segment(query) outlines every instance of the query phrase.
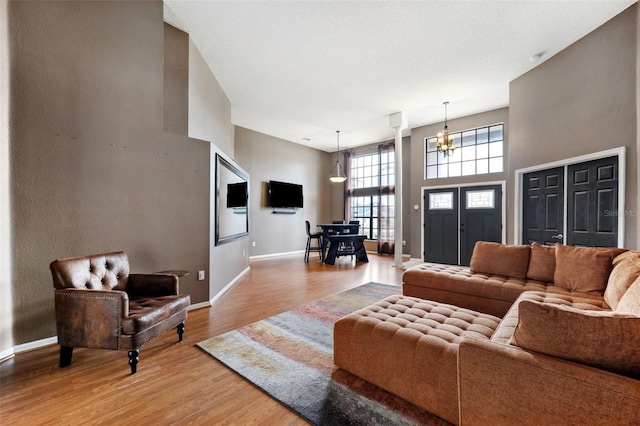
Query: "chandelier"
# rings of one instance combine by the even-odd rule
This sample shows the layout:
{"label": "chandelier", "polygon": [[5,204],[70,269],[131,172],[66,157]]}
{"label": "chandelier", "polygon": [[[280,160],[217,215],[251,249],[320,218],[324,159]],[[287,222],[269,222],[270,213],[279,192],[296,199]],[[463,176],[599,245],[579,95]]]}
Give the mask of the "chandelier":
{"label": "chandelier", "polygon": [[339,160],[339,135],[341,131],[337,130],[337,143],[336,160],[336,164],[330,176],[330,182],[341,183],[347,179]]}
{"label": "chandelier", "polygon": [[438,152],[440,152],[445,156],[451,156],[456,148],[456,146],[453,142],[454,140],[454,136],[449,134],[447,119],[447,106],[449,102],[444,102],[445,112],[445,116],[444,127],[443,131],[439,132],[437,135],[437,141],[436,145]]}

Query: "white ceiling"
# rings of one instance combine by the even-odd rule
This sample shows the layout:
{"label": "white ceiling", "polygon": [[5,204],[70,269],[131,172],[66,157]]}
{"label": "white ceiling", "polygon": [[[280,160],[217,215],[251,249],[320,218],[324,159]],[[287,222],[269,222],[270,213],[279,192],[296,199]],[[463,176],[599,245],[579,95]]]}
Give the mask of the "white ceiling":
{"label": "white ceiling", "polygon": [[[188,33],[204,57],[231,102],[233,124],[301,144],[331,152],[336,149],[336,130],[340,130],[340,149],[392,139],[395,133],[389,126],[389,114],[404,110],[410,128],[444,121],[443,101],[449,101],[448,116],[454,118],[507,106],[509,82],[543,62],[624,10],[637,0],[575,1],[218,1],[165,0],[165,21]],[[530,56],[544,52],[540,62],[530,62]]]}

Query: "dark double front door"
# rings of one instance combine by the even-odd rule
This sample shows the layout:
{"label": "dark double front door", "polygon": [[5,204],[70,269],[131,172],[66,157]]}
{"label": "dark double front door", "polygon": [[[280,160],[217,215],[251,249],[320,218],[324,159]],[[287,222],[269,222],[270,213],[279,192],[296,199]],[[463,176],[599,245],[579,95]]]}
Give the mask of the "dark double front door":
{"label": "dark double front door", "polygon": [[618,245],[618,157],[614,156],[566,166],[523,174],[522,240],[525,245],[534,242],[550,245],[557,242],[575,246],[614,247]]}
{"label": "dark double front door", "polygon": [[449,188],[428,189],[424,190],[424,261],[437,263],[469,265],[475,242],[479,240],[500,242],[502,238],[502,185],[487,185],[485,186],[453,187]]}

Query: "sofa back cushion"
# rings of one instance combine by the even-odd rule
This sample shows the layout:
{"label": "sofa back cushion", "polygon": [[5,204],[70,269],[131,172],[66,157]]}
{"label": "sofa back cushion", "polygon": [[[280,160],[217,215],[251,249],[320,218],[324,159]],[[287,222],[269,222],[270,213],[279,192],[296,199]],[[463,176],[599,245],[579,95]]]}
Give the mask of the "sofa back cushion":
{"label": "sofa back cushion", "polygon": [[536,243],[532,243],[531,248],[531,252],[526,278],[539,281],[548,282],[553,282],[556,264],[555,255],[555,246],[547,246]]}
{"label": "sofa back cushion", "polygon": [[514,343],[521,348],[589,365],[640,379],[640,316],[609,311],[598,311],[582,310],[567,306],[524,300],[518,304],[518,321],[514,334]]}
{"label": "sofa back cushion", "polygon": [[615,310],[620,313],[632,313],[636,315],[640,315],[640,277],[638,277],[629,287],[628,289],[621,298]]}
{"label": "sofa back cushion", "polygon": [[610,274],[604,295],[605,300],[612,310],[616,310],[619,302],[631,285],[640,275],[640,252],[636,251],[628,251],[616,256],[613,260],[613,268]]}
{"label": "sofa back cushion", "polygon": [[556,263],[554,275],[554,284],[559,287],[578,292],[603,294],[605,290],[609,276],[613,266],[612,262],[614,258],[625,251],[625,249],[611,248],[598,248],[576,247],[556,244]]}
{"label": "sofa back cushion", "polygon": [[529,261],[530,251],[530,246],[524,245],[507,245],[493,242],[477,241],[475,245],[470,264],[470,270],[474,273],[481,273],[519,278],[525,278]]}

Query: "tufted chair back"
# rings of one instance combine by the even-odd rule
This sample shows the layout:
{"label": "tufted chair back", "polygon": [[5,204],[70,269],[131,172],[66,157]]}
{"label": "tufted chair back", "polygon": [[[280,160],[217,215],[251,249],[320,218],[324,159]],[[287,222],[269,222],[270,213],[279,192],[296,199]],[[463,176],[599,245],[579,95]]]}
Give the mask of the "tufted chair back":
{"label": "tufted chair back", "polygon": [[129,274],[129,264],[127,255],[123,251],[103,254],[56,260],[50,266],[53,279],[54,287],[58,289],[71,288],[84,288],[94,290],[119,290],[126,291]]}

